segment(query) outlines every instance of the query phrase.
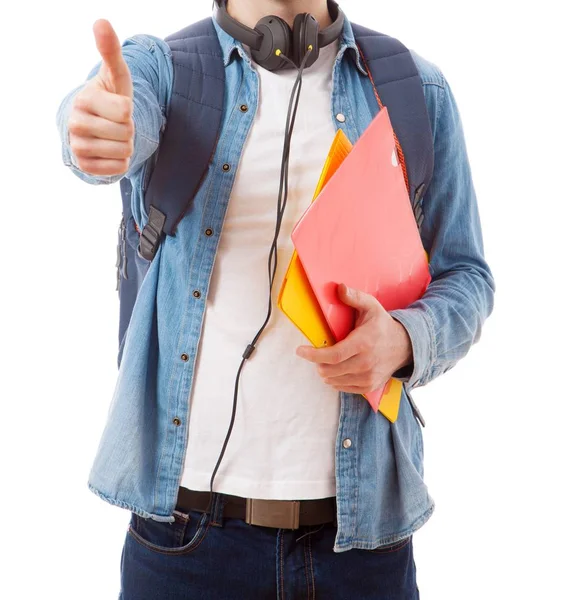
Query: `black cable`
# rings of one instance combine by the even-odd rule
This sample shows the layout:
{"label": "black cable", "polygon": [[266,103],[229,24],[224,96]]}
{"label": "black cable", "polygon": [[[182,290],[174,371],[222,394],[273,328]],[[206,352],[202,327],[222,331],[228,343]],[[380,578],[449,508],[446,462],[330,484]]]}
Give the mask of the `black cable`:
{"label": "black cable", "polygon": [[[308,49],[298,70],[298,74],[291,93],[286,122],[282,155],[279,190],[277,202],[277,216],[274,236],[269,254],[268,266],[269,278],[269,303],[266,317],[264,322],[256,334],[252,342],[248,345],[243,354],[243,358],[238,369],[235,382],[232,415],[224,443],[210,480],[210,497],[206,513],[210,512],[213,499],[213,482],[226,450],[227,445],[230,438],[235,420],[237,404],[239,382],[243,366],[247,359],[251,356],[260,337],[264,331],[270,319],[272,312],[272,293],[278,262],[277,243],[287,202],[288,190],[290,146],[300,97],[303,79],[303,72],[308,58],[312,50]],[[292,65],[296,66],[289,58],[282,54],[281,58]]]}
{"label": "black cable", "polygon": [[[290,101],[286,124],[281,173],[279,193],[277,207],[277,218],[273,243],[272,243],[268,261],[270,292],[268,313],[265,321],[254,340],[252,345],[254,345],[268,323],[272,309],[272,302],[271,295],[278,263],[278,253],[277,242],[286,205],[288,193],[289,156],[290,142],[293,130],[299,99],[302,81],[301,76],[303,71],[301,68],[294,85]],[[294,101],[294,95],[297,101],[292,112],[292,105]],[[299,93],[295,96],[297,89]]]}

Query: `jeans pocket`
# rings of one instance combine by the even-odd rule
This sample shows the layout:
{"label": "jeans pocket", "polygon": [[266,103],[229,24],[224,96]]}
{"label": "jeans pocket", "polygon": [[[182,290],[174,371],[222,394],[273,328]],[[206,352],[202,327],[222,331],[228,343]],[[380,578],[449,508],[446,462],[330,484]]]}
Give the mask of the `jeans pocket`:
{"label": "jeans pocket", "polygon": [[368,552],[378,554],[386,554],[396,552],[405,547],[411,542],[412,536],[403,539],[392,543],[380,546],[374,549],[367,550]]}
{"label": "jeans pocket", "polygon": [[181,555],[193,552],[202,542],[206,536],[209,525],[209,514],[192,511],[186,514],[174,511],[175,522],[159,522],[149,518],[145,518],[133,513],[128,529],[128,535],[138,544],[151,551],[168,555]]}

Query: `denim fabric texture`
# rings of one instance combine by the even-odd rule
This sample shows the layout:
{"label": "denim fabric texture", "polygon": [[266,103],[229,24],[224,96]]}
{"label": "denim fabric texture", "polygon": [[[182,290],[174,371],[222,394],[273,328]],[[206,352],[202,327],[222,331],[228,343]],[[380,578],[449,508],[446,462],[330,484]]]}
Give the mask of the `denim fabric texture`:
{"label": "denim fabric texture", "polygon": [[[424,480],[422,431],[407,394],[451,369],[480,337],[483,323],[493,309],[494,281],[485,259],[478,210],[460,115],[451,88],[438,67],[410,49],[421,77],[434,139],[434,176],[416,208],[422,239],[429,256],[432,281],[423,298],[407,308],[390,313],[408,330],[414,353],[413,368],[405,374],[399,416],[393,425],[360,396],[341,392],[341,410],[335,448],[338,526],[334,533],[334,551],[367,550],[408,538],[430,518],[436,506]],[[212,269],[238,163],[258,106],[259,78],[241,44],[216,26],[224,58],[226,78],[225,107],[218,144],[206,177],[174,237],[168,237],[162,242],[141,286],[124,343],[122,360],[106,423],[88,480],[89,488],[107,502],[160,522],[172,522],[186,449],[191,388]],[[170,49],[165,41],[150,35],[136,35],[123,42],[123,53],[133,76],[134,94],[135,149],[127,176],[132,184],[131,207],[135,221],[141,229],[147,221],[142,189],[157,155],[160,136],[165,126],[173,73]],[[379,110],[375,100],[372,106],[363,92],[365,73],[352,33],[350,22],[346,20],[333,73],[332,118],[336,130],[341,127],[354,144]],[[70,149],[66,124],[72,101],[80,86],[66,95],[57,113],[64,162],[81,179],[95,185],[115,183],[121,177],[96,177],[80,172]],[[127,239],[136,239],[132,221]],[[347,117],[343,124],[335,119],[340,112]],[[87,80],[98,71],[99,63],[90,71]],[[344,439],[351,439],[352,445],[343,446]]]}
{"label": "denim fabric texture", "polygon": [[132,513],[122,552],[120,600],[205,600],[292,599],[419,600],[412,536],[377,550],[353,550],[342,553],[332,551],[337,528],[332,524],[303,526],[296,530],[280,529],[252,526],[239,519],[222,517],[219,495],[215,495],[211,517],[195,511],[174,513],[175,523],[158,522]]}

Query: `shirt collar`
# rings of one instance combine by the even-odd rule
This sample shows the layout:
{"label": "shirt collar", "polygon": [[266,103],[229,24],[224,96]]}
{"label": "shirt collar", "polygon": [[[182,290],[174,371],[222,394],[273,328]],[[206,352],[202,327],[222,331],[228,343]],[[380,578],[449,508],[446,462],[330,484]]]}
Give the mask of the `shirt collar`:
{"label": "shirt collar", "polygon": [[[234,51],[238,53],[240,57],[250,63],[250,59],[245,51],[241,42],[235,39],[221,28],[218,24],[214,15],[213,21],[219,40],[220,46],[222,50],[224,67],[231,62]],[[362,64],[359,50],[355,41],[351,23],[345,14],[343,30],[340,39],[339,56],[349,49],[355,54],[355,65],[362,74],[367,75],[366,71]]]}
{"label": "shirt collar", "polygon": [[363,75],[367,76],[368,74],[362,63],[362,61],[359,49],[355,41],[352,26],[345,14],[343,30],[341,36],[340,51],[344,53],[348,48],[354,53],[355,63],[358,69]]}

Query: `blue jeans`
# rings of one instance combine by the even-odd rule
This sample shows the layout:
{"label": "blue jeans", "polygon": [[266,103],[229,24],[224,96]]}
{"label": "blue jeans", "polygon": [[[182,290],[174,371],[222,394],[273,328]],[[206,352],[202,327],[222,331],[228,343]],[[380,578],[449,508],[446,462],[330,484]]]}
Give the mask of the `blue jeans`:
{"label": "blue jeans", "polygon": [[296,530],[279,529],[249,525],[241,519],[223,517],[216,493],[211,516],[194,510],[185,514],[175,511],[175,523],[158,522],[132,514],[122,554],[120,600],[333,600],[419,600],[411,536],[392,545],[374,550],[350,550],[339,554],[332,551],[337,527],[331,523],[318,526],[303,526]]}

